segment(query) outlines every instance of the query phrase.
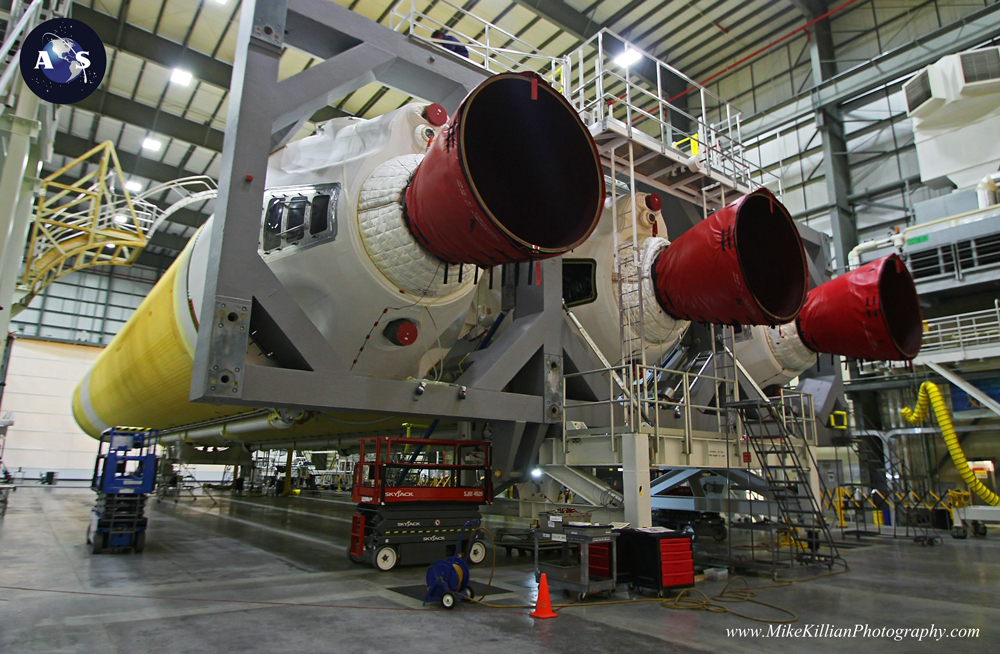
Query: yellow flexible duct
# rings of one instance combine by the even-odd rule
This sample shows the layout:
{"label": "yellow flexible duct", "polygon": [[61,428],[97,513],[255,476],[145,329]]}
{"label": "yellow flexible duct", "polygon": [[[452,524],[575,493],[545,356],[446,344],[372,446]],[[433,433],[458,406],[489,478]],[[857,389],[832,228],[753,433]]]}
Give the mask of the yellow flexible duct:
{"label": "yellow flexible duct", "polygon": [[960,445],[944,400],[936,384],[924,381],[919,390],[916,409],[905,408],[901,409],[902,416],[913,425],[918,425],[924,421],[928,414],[928,408],[932,405],[944,439],[956,468],[969,489],[990,505],[995,506],[1000,506],[1000,498],[988,488],[978,480],[968,464]]}

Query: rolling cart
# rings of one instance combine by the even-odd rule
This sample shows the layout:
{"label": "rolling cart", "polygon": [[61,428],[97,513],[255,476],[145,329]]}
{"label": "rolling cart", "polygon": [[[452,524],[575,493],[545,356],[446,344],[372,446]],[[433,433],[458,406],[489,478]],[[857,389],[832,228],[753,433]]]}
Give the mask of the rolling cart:
{"label": "rolling cart", "polygon": [[654,591],[661,597],[670,590],[694,586],[694,575],[692,545],[692,534],[655,527],[647,529],[626,529],[621,532],[618,553],[624,572],[627,576],[632,587],[637,590],[646,589]]}
{"label": "rolling cart", "polygon": [[158,439],[158,431],[140,428],[116,427],[107,430],[102,434],[91,487],[97,494],[87,533],[87,541],[96,555],[106,548],[113,549],[129,548],[138,553],[143,551],[148,521],[144,514],[147,496],[153,491],[157,464],[155,449]]}
{"label": "rolling cart", "polygon": [[[604,592],[609,596],[615,591],[617,583],[617,551],[616,542],[618,535],[611,526],[599,525],[577,525],[566,523],[551,527],[544,526],[534,530],[535,581],[540,581],[541,574],[546,573],[550,588],[561,589],[569,596],[575,595],[581,601],[597,593]],[[562,544],[562,555],[558,561],[542,562],[538,558],[543,545],[554,542]],[[579,546],[579,560],[571,555],[571,545]]]}

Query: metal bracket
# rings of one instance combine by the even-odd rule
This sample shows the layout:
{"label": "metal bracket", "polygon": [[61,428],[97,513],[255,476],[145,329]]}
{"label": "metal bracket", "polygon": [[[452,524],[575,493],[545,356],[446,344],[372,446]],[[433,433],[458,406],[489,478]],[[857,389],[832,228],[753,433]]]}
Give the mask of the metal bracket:
{"label": "metal bracket", "polygon": [[545,389],[544,393],[545,409],[545,423],[556,423],[562,421],[563,409],[562,380],[563,376],[563,356],[545,354]]}
{"label": "metal bracket", "polygon": [[249,336],[250,310],[252,301],[236,298],[218,298],[213,316],[211,337],[213,358],[210,363],[210,372],[206,395],[215,397],[238,398],[242,396],[242,382]]}
{"label": "metal bracket", "polygon": [[9,114],[5,114],[0,117],[0,131],[7,132],[14,135],[20,135],[27,136],[34,139],[38,136],[41,126],[40,121]]}
{"label": "metal bracket", "polygon": [[284,32],[287,9],[287,3],[283,0],[269,0],[265,2],[260,2],[256,4],[251,38],[281,49],[284,43]]}

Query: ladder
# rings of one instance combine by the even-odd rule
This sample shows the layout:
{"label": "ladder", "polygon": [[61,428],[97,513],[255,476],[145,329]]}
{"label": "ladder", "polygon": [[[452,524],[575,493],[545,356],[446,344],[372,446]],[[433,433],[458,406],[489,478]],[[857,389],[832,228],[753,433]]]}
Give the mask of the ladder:
{"label": "ladder", "polygon": [[[644,370],[646,364],[644,339],[641,264],[639,253],[635,177],[632,142],[628,141],[625,145],[628,149],[628,188],[630,225],[621,226],[622,218],[618,214],[618,182],[613,149],[611,165],[612,228],[617,280],[621,355],[620,364],[627,367],[624,376],[629,389],[629,401],[626,412],[626,424],[637,430],[642,424],[641,399],[645,397],[644,388],[644,375],[637,366]],[[628,233],[628,238],[619,238],[624,233]]]}
{"label": "ladder", "polygon": [[[797,449],[806,445],[805,440],[789,428],[789,424],[782,420],[778,409],[771,400],[752,399],[730,403],[728,407],[734,409],[742,422],[747,441],[759,461],[766,484],[766,489],[776,507],[781,526],[788,529],[794,561],[803,564],[821,564],[831,567],[841,558],[827,522],[811,486],[809,474],[803,467]],[[804,548],[796,544],[804,544]]]}

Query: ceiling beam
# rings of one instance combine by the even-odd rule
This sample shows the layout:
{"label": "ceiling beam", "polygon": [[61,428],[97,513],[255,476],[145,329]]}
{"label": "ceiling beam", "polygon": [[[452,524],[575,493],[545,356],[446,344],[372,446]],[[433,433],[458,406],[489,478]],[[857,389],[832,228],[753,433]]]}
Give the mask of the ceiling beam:
{"label": "ceiling beam", "polygon": [[[229,89],[233,66],[203,54],[127,23],[122,26],[120,49],[133,55],[169,68],[181,68],[190,72],[196,78],[224,89]],[[113,46],[118,37],[119,23],[115,17],[92,9],[78,0],[72,7],[72,18],[84,22],[94,30],[105,44]]]}
{"label": "ceiling beam", "polygon": [[530,10],[561,29],[571,34],[582,41],[586,41],[603,27],[561,0],[514,0],[515,3]]}
{"label": "ceiling beam", "polygon": [[1000,3],[995,3],[969,14],[951,23],[858,65],[815,86],[785,102],[743,120],[742,132],[744,141],[769,132],[807,116],[822,108],[841,104],[913,73],[947,55],[972,48],[1000,36]]}
{"label": "ceiling beam", "polygon": [[[127,23],[121,26],[122,34],[119,50],[169,69],[181,68],[190,72],[198,80],[228,90],[231,82],[232,66],[225,62],[185,47],[180,44]],[[73,17],[92,27],[104,43],[112,47],[118,38],[119,22],[115,17],[92,9],[78,0],[73,4]],[[312,122],[353,115],[347,112],[327,106],[311,118]]]}
{"label": "ceiling beam", "polygon": [[787,0],[804,18],[811,20],[823,15],[828,11],[826,3],[822,0]]}
{"label": "ceiling beam", "polygon": [[76,108],[86,110],[98,115],[102,115],[188,143],[198,145],[217,152],[221,152],[225,132],[163,111],[157,112],[155,107],[112,93],[108,93],[102,107],[102,101],[98,94],[93,94],[75,104]]}
{"label": "ceiling beam", "polygon": [[159,254],[146,251],[142,251],[134,264],[141,266],[158,270],[162,272],[166,270],[172,263],[177,258],[166,254]]}

